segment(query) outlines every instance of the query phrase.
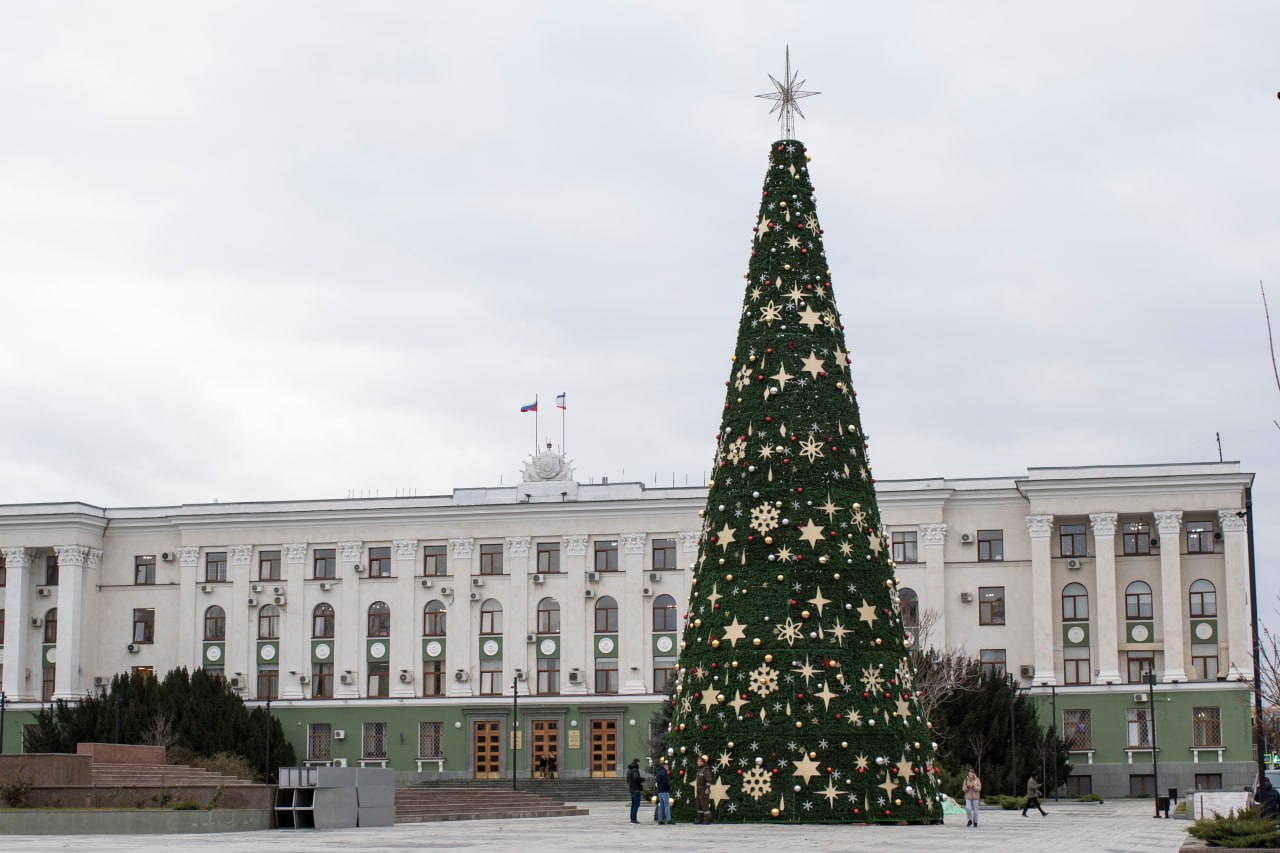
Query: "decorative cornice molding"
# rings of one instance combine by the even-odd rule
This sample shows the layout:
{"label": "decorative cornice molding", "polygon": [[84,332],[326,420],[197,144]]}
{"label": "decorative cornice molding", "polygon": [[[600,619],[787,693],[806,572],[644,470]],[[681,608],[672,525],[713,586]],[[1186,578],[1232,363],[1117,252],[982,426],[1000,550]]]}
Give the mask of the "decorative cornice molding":
{"label": "decorative cornice molding", "polygon": [[697,553],[698,548],[699,532],[682,532],[678,534],[682,553],[693,554]]}
{"label": "decorative cornice molding", "polygon": [[31,564],[31,553],[26,547],[5,547],[0,549],[4,556],[6,565],[8,571],[15,571],[25,569]]}
{"label": "decorative cornice molding", "polygon": [[1153,513],[1155,519],[1158,532],[1162,535],[1177,535],[1181,530],[1182,511],[1157,511]]}
{"label": "decorative cornice molding", "polygon": [[53,546],[58,558],[58,563],[60,567],[73,567],[82,568],[85,564],[88,554],[89,549],[85,546],[73,545],[67,545],[63,546]]}
{"label": "decorative cornice molding", "polygon": [[1093,533],[1095,537],[1108,536],[1114,536],[1118,517],[1117,513],[1094,513],[1089,515]]}
{"label": "decorative cornice molding", "polygon": [[1045,539],[1051,536],[1053,527],[1053,522],[1054,516],[1050,515],[1027,515],[1026,522],[1029,536],[1033,539]]}
{"label": "decorative cornice molding", "polygon": [[229,555],[233,566],[248,566],[251,562],[254,546],[250,545],[230,545],[228,548]]}
{"label": "decorative cornice molding", "polygon": [[418,539],[397,539],[392,542],[396,559],[407,560],[412,560],[416,559],[418,551]]}
{"label": "decorative cornice molding", "polygon": [[452,557],[458,559],[468,559],[472,558],[474,547],[475,538],[457,538],[449,540]]}
{"label": "decorative cornice molding", "polygon": [[571,535],[564,537],[565,551],[567,556],[585,556],[587,547],[588,535]]}
{"label": "decorative cornice molding", "polygon": [[338,542],[341,560],[347,562],[359,562],[362,556],[363,548],[363,541]]}
{"label": "decorative cornice molding", "polygon": [[195,546],[181,546],[174,549],[180,560],[180,566],[185,569],[194,568],[198,568],[200,548]]}
{"label": "decorative cornice molding", "polygon": [[287,543],[282,545],[285,555],[287,564],[300,564],[305,562],[308,543]]}
{"label": "decorative cornice molding", "polygon": [[940,546],[945,544],[948,527],[947,523],[924,523],[919,526],[925,546]]}
{"label": "decorative cornice molding", "polygon": [[621,535],[625,554],[643,554],[645,545],[647,538],[646,534],[625,533]]}
{"label": "decorative cornice molding", "polygon": [[531,538],[527,536],[521,536],[519,537],[506,537],[506,543],[509,554],[514,557],[527,557],[529,552]]}
{"label": "decorative cornice molding", "polygon": [[93,570],[97,570],[100,568],[103,551],[97,548],[90,548],[88,552],[86,564],[88,569]]}
{"label": "decorative cornice molding", "polygon": [[1224,533],[1242,533],[1247,531],[1247,522],[1245,517],[1237,514],[1242,511],[1234,509],[1222,509],[1218,511],[1219,525]]}

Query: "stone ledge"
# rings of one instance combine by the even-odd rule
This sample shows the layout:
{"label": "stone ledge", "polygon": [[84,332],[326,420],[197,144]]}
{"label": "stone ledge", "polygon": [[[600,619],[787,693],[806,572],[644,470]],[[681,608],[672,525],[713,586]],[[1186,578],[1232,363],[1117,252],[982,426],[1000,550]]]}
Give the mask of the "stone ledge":
{"label": "stone ledge", "polygon": [[0,809],[0,835],[177,834],[236,832],[271,829],[271,810],[193,810],[185,811],[163,810],[72,810]]}

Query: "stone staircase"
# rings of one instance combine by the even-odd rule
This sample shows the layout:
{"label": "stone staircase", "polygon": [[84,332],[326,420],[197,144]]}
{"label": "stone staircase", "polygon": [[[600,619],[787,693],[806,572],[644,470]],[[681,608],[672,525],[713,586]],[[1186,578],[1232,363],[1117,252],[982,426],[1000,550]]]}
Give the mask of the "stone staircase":
{"label": "stone staircase", "polygon": [[115,764],[93,763],[91,769],[92,786],[103,788],[118,788],[145,787],[149,788],[184,787],[249,786],[253,783],[234,777],[184,765],[150,764]]}
{"label": "stone staircase", "polygon": [[[537,794],[564,802],[593,802],[600,801],[627,802],[629,798],[627,782],[621,778],[584,778],[530,779],[526,777],[517,779],[518,791]],[[511,779],[506,780],[420,781],[409,784],[406,789],[465,788],[471,790],[511,789]]]}
{"label": "stone staircase", "polygon": [[395,798],[395,823],[414,823],[456,820],[532,818],[588,815],[588,810],[576,808],[554,799],[525,791],[512,791],[508,788],[470,786],[459,788],[436,786],[397,788]]}

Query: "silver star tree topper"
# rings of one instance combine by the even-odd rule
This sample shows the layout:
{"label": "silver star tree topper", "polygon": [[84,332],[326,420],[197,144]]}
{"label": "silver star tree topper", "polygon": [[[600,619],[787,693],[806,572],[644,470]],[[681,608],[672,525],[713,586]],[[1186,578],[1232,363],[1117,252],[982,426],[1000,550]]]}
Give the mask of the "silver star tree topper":
{"label": "silver star tree topper", "polygon": [[779,119],[782,126],[782,139],[793,139],[793,113],[804,116],[797,103],[797,99],[819,94],[815,91],[803,91],[799,88],[807,81],[801,80],[797,82],[798,72],[793,73],[790,68],[788,44],[786,54],[783,82],[769,74],[776,91],[759,95],[755,97],[777,101],[769,113],[780,112]]}

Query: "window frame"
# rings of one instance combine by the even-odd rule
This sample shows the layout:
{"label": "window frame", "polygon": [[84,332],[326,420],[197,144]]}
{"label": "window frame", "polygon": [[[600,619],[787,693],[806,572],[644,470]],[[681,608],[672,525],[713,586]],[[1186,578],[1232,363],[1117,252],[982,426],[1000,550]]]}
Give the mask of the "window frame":
{"label": "window frame", "polygon": [[[423,607],[423,637],[447,637],[447,617],[448,609],[444,602],[437,599],[432,599]],[[433,605],[438,606],[433,610]]]}
{"label": "window frame", "polygon": [[[1064,586],[1060,595],[1061,603],[1061,618],[1064,623],[1086,623],[1090,622],[1089,607],[1089,593],[1084,584],[1074,580]],[[1080,592],[1069,592],[1074,587],[1078,587]],[[1081,600],[1083,600],[1083,615],[1081,615]]]}
{"label": "window frame", "polygon": [[392,578],[391,546],[373,546],[368,548],[368,571],[367,576],[371,578]]}
{"label": "window frame", "polygon": [[619,691],[619,683],[618,662],[617,658],[597,658],[595,672],[595,693],[599,695],[617,695]]}
{"label": "window frame", "polygon": [[673,538],[654,538],[651,543],[651,570],[656,571],[673,571],[679,569],[677,554],[677,540]]}
{"label": "window frame", "polygon": [[538,602],[535,615],[536,635],[559,635],[561,631],[561,625],[562,611],[557,600],[552,597],[545,597]]}
{"label": "window frame", "polygon": [[[1206,578],[1198,578],[1191,583],[1188,588],[1188,606],[1190,618],[1201,618],[1206,619],[1218,617],[1218,612],[1216,596],[1216,585]],[[1200,584],[1207,585],[1207,589],[1202,585],[1199,589],[1195,588]]]}
{"label": "window frame", "polygon": [[311,636],[313,640],[335,639],[336,619],[336,609],[327,602],[321,602],[312,609],[311,628]]}
{"label": "window frame", "polygon": [[536,566],[536,572],[542,574],[557,574],[561,572],[561,544],[557,542],[539,542],[535,544]]}
{"label": "window frame", "polygon": [[273,604],[266,604],[259,607],[257,618],[257,640],[262,641],[280,639],[280,609]]}
{"label": "window frame", "polygon": [[432,543],[423,546],[423,577],[441,577],[448,576],[448,544]]}
{"label": "window frame", "polygon": [[479,636],[500,636],[503,632],[503,608],[501,602],[496,598],[490,598],[481,603],[479,630]]}
{"label": "window frame", "polygon": [[1150,556],[1152,552],[1151,545],[1151,526],[1150,522],[1138,520],[1121,523],[1122,547],[1121,556]]}
{"label": "window frame", "polygon": [[[1092,709],[1085,708],[1081,709],[1063,709],[1062,731],[1069,751],[1084,751],[1094,749],[1092,737]],[[1068,715],[1076,715],[1070,719]]]}
{"label": "window frame", "polygon": [[981,671],[990,678],[1000,678],[1008,674],[1008,657],[1006,649],[987,648],[979,650],[979,663]]}
{"label": "window frame", "polygon": [[152,586],[156,584],[156,557],[153,553],[149,555],[135,555],[134,586]]}
{"label": "window frame", "polygon": [[593,542],[593,570],[597,572],[619,572],[618,539],[601,539]]}
{"label": "window frame", "polygon": [[226,642],[226,613],[224,608],[219,605],[214,604],[205,609],[203,621],[203,642]]}
{"label": "window frame", "polygon": [[[619,614],[617,601],[611,596],[604,596],[597,599],[593,611],[594,634],[611,634],[618,633],[619,627]],[[603,612],[605,628],[601,628],[601,616]]]}
{"label": "window frame", "polygon": [[378,638],[382,639],[391,638],[391,607],[383,601],[374,601],[367,610],[366,631],[366,637],[370,639]]}
{"label": "window frame", "polygon": [[482,659],[479,664],[479,673],[480,679],[478,696],[502,696],[502,659]]}
{"label": "window frame", "polygon": [[678,606],[676,600],[672,595],[664,593],[654,598],[652,609],[652,633],[673,633],[679,631]]}
{"label": "window frame", "polygon": [[390,661],[376,661],[367,663],[366,698],[390,698]]}
{"label": "window frame", "polygon": [[891,556],[894,563],[906,565],[918,563],[918,531],[911,531],[895,531],[891,533]]}
{"label": "window frame", "polygon": [[258,551],[258,581],[277,581],[282,580],[281,567],[281,551],[277,550]]}
{"label": "window frame", "polygon": [[[1006,624],[1005,591],[1005,586],[987,586],[978,588],[979,626],[1001,626]],[[992,593],[992,598],[987,598],[987,593]]]}
{"label": "window frame", "polygon": [[484,543],[479,545],[479,574],[483,576],[495,576],[505,574],[503,560],[503,545],[499,543]]}
{"label": "window frame", "polygon": [[536,687],[538,695],[560,695],[560,658],[546,658],[540,657],[536,659],[537,671],[537,678]]}
{"label": "window frame", "polygon": [[227,551],[212,551],[205,554],[205,568],[204,583],[227,583]]}
{"label": "window frame", "polygon": [[1004,562],[1004,545],[1003,529],[981,529],[976,532],[977,552],[977,562]]}
{"label": "window frame", "polygon": [[313,550],[312,571],[312,577],[316,580],[335,580],[337,576],[337,548],[317,548]]}
{"label": "window frame", "polygon": [[1216,550],[1215,524],[1212,520],[1186,520],[1184,527],[1184,541],[1187,554],[1213,554]]}
{"label": "window frame", "polygon": [[1086,524],[1080,523],[1064,523],[1059,525],[1059,556],[1076,558],[1087,557],[1087,543],[1088,529]]}
{"label": "window frame", "polygon": [[[1070,686],[1087,685],[1092,683],[1092,672],[1091,657],[1089,647],[1070,647],[1064,650],[1064,686]],[[1068,656],[1070,654],[1083,656]]]}
{"label": "window frame", "polygon": [[445,693],[445,660],[424,660],[423,665],[423,683],[422,694],[424,698],[444,697]]}
{"label": "window frame", "polygon": [[154,644],[155,624],[155,608],[133,608],[133,624],[132,643],[146,645]]}
{"label": "window frame", "polygon": [[258,664],[256,677],[257,685],[257,692],[255,698],[259,700],[274,700],[279,698],[279,664]]}
{"label": "window frame", "polygon": [[334,699],[334,665],[332,661],[312,662],[311,687],[311,699]]}
{"label": "window frame", "polygon": [[[1144,580],[1135,580],[1125,587],[1125,621],[1145,621],[1154,619],[1154,599],[1151,585]],[[1145,592],[1141,591],[1141,587],[1145,587]]]}
{"label": "window frame", "polygon": [[1126,734],[1125,745],[1127,749],[1152,749],[1151,732],[1151,710],[1148,706],[1141,708],[1127,708],[1126,713]]}
{"label": "window frame", "polygon": [[1145,677],[1145,672],[1154,672],[1155,656],[1154,651],[1125,651],[1126,661],[1126,670],[1127,684],[1137,684],[1142,685],[1146,684]]}
{"label": "window frame", "polygon": [[1223,747],[1221,710],[1221,706],[1198,706],[1192,708],[1192,749],[1207,749]]}

